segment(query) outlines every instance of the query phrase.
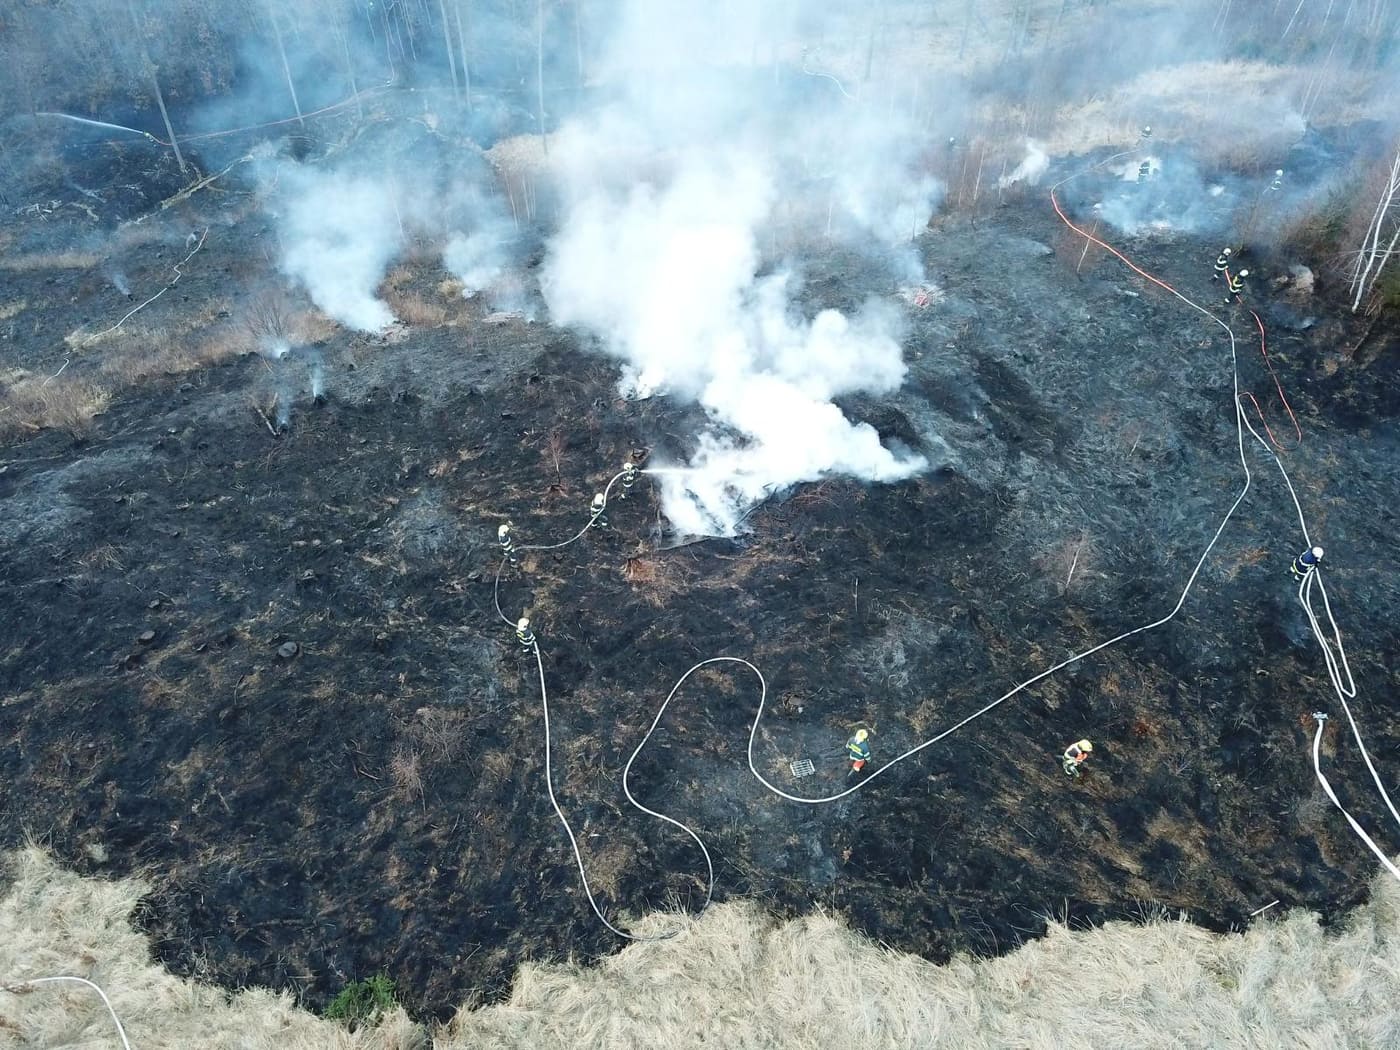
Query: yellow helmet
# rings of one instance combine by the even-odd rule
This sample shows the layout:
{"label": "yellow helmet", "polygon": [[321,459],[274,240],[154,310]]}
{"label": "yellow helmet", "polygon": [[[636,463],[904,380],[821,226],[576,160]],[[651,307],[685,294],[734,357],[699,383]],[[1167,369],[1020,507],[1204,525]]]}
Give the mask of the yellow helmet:
{"label": "yellow helmet", "polygon": [[1092,742],[1086,739],[1078,742],[1078,747],[1085,752],[1093,752],[1093,747]]}
{"label": "yellow helmet", "polygon": [[863,728],[862,729],[858,729],[854,735],[856,740],[864,742],[868,737],[869,731]]}

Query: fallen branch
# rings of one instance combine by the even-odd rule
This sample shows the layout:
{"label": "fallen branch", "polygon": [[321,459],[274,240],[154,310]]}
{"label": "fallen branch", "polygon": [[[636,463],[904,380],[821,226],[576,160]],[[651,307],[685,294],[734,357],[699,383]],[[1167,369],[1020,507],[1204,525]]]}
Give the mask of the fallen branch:
{"label": "fallen branch", "polygon": [[1079,543],[1075,550],[1062,592],[1067,591],[1075,571],[1085,539],[1082,537]]}
{"label": "fallen branch", "polygon": [[195,193],[204,188],[230,171],[239,164],[253,159],[251,154],[245,154],[235,160],[219,172],[206,176],[187,187],[159,204],[159,209],[163,211],[176,204],[187,199]]}
{"label": "fallen branch", "polygon": [[263,421],[274,438],[278,436],[278,432],[268,416],[256,403],[252,405],[255,412]]}

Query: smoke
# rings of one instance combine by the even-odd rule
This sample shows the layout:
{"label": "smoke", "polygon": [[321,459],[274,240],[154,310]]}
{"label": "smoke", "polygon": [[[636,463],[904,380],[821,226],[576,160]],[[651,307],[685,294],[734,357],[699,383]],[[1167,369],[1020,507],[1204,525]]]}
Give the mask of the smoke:
{"label": "smoke", "polygon": [[471,298],[489,287],[501,278],[504,266],[502,257],[500,240],[491,233],[480,231],[469,234],[454,233],[443,252],[444,265],[463,283],[463,297]]}
{"label": "smoke", "polygon": [[[284,161],[264,175],[265,189],[278,200],[282,272],[302,286],[322,312],[351,329],[377,333],[396,320],[390,306],[379,297],[378,288],[389,266],[411,243],[442,246],[444,265],[462,281],[468,297],[501,284],[518,238],[497,201],[485,192],[486,170],[484,164],[468,165],[432,137],[386,142],[403,155],[387,163],[352,162],[330,169]],[[520,294],[506,283],[501,295],[517,307]]]}
{"label": "smoke", "polygon": [[[1295,202],[1316,196],[1321,188],[1310,184],[1293,187],[1273,187],[1274,171],[1253,179],[1222,175],[1208,180],[1189,156],[1178,154],[1160,156],[1141,154],[1106,171],[1109,180],[1101,186],[1102,199],[1092,206],[1099,217],[1120,232],[1131,237],[1158,233],[1215,234],[1245,228],[1251,237],[1266,238]],[[1148,177],[1140,181],[1139,164],[1148,164]]]}
{"label": "smoke", "polygon": [[942,191],[938,181],[918,167],[917,145],[904,116],[853,100],[829,78],[804,74],[796,64],[754,71],[746,35],[796,32],[775,23],[779,10],[733,7],[722,13],[675,0],[626,3],[610,52],[608,75],[621,86],[617,104],[567,123],[555,139],[554,168],[565,209],[559,231],[549,244],[540,284],[554,321],[589,330],[622,365],[621,391],[632,398],[664,393],[700,403],[712,424],[696,437],[686,470],[662,475],[664,511],[676,532],[692,535],[733,535],[752,502],[799,482],[841,473],[877,482],[899,480],[924,468],[922,457],[884,447],[872,426],[849,419],[831,399],[849,393],[885,394],[897,390],[905,375],[898,313],[872,298],[852,312],[804,309],[795,264],[761,251],[780,229],[789,242],[813,244],[825,233],[887,263],[891,278],[920,279],[923,274],[911,242],[925,226]]}
{"label": "smoke", "polygon": [[470,186],[459,191],[458,218],[443,250],[443,265],[462,283],[462,297],[470,299],[482,295],[496,308],[519,310],[524,308],[524,296],[519,282],[509,271],[523,260],[518,258],[519,236],[497,197],[493,197],[479,187]]}
{"label": "smoke", "polygon": [[386,269],[403,244],[403,232],[392,188],[386,189],[383,181],[336,171],[324,171],[296,165],[283,165],[279,170],[280,193],[285,203],[280,215],[283,252],[280,267],[285,274],[302,285],[320,310],[349,328],[377,333],[394,320],[392,312],[375,291]]}
{"label": "smoke", "polygon": [[1027,155],[1013,171],[998,180],[999,187],[1004,189],[1022,181],[1032,185],[1037,185],[1049,166],[1049,155],[1034,141],[1028,140],[1026,144]]}

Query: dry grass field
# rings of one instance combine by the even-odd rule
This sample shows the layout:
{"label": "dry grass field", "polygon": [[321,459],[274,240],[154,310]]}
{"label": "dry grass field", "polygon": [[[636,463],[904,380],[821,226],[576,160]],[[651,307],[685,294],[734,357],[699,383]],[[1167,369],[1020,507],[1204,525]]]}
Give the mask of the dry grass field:
{"label": "dry grass field", "polygon": [[378,1048],[384,1050],[587,1047],[601,1050],[722,1045],[731,1048],[1079,1048],[1374,1048],[1400,1045],[1400,886],[1378,878],[1371,902],[1355,910],[1339,928],[1325,931],[1307,911],[1270,911],[1243,934],[1217,935],[1160,913],[1141,926],[1116,922],[1094,930],[1072,930],[1052,920],[1047,936],[998,959],[959,958],[942,967],[870,943],[826,913],[779,923],[750,903],[717,905],[697,922],[656,914],[640,922],[642,933],[680,932],[669,940],[633,945],[593,967],[526,964],[507,1003],[481,1008],[464,1007],[450,1024],[431,1035],[400,1012],[356,1033],[300,1009],[288,994],[253,989],[235,995],[171,975],[149,961],[147,941],[131,927],[130,914],[146,887],[140,880],[102,881],[60,870],[38,847],[11,854],[0,914],[0,1047],[118,1047],[116,1029],[95,991],[74,983],[23,986],[25,979],[58,975],[82,976],[105,988],[134,1048]]}

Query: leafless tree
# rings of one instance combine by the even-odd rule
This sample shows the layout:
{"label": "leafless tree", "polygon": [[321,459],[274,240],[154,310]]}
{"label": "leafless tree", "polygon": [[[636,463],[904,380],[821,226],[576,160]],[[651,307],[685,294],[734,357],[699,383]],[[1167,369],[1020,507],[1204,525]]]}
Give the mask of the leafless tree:
{"label": "leafless tree", "polygon": [[544,29],[545,23],[544,0],[537,0],[536,24],[537,38],[537,116],[542,146],[544,154],[548,157],[548,141],[545,124],[543,64],[544,46]]}
{"label": "leafless tree", "polygon": [[284,301],[277,295],[265,294],[252,299],[243,325],[261,347],[269,347],[289,342],[290,318]]}
{"label": "leafless tree", "polygon": [[128,11],[131,19],[143,69],[150,78],[157,104],[168,135],[171,146],[182,174],[187,172],[187,167],[170,120],[159,81],[158,69],[150,57],[145,42],[145,28],[137,8],[136,0],[128,0]]}
{"label": "leafless tree", "polygon": [[272,29],[283,71],[298,123],[304,127],[304,121],[287,57],[282,31],[278,21],[276,5],[269,3],[267,10],[269,23]]}
{"label": "leafless tree", "polygon": [[1400,209],[1397,205],[1397,199],[1400,195],[1400,145],[1397,145],[1388,173],[1381,183],[1376,204],[1351,270],[1350,287],[1353,297],[1351,310],[1356,313],[1381,275],[1387,262],[1400,243]]}

